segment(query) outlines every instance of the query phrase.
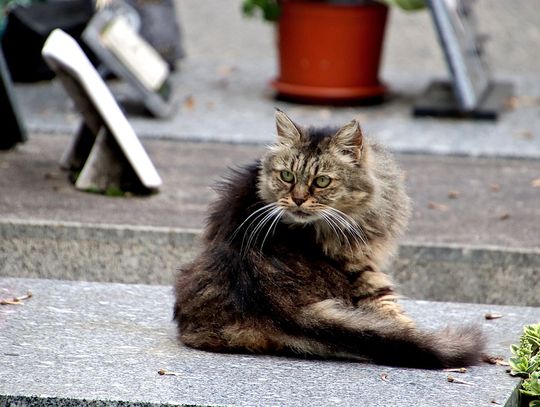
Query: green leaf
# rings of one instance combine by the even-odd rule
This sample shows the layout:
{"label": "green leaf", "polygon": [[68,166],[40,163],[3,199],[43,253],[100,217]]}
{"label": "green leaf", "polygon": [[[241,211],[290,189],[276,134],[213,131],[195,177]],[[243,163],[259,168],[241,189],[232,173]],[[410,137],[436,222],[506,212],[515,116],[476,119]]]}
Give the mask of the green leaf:
{"label": "green leaf", "polygon": [[115,197],[121,197],[125,195],[125,191],[124,191],[120,188],[116,186],[110,186],[106,189],[105,194],[106,196]]}
{"label": "green leaf", "polygon": [[529,362],[528,358],[524,357],[512,357],[509,359],[509,363],[511,370],[512,375],[528,375],[529,371]]}
{"label": "green leaf", "polygon": [[511,368],[511,374],[521,376],[525,378],[522,383],[520,392],[530,397],[537,399],[530,402],[529,407],[540,407],[540,324],[529,325],[525,326],[518,344],[510,347],[513,356],[508,360]]}
{"label": "green leaf", "polygon": [[521,393],[534,397],[540,397],[540,372],[533,372],[529,378],[524,380],[522,384],[522,388]]}
{"label": "green leaf", "polygon": [[280,7],[277,0],[244,0],[242,3],[242,11],[244,15],[248,17],[252,17],[259,13],[262,16],[264,20],[268,21],[273,22],[278,20],[280,15]]}
{"label": "green leaf", "polygon": [[401,8],[404,10],[409,11],[413,11],[422,9],[426,7],[426,3],[425,0],[383,0],[383,2],[391,6],[396,6]]}

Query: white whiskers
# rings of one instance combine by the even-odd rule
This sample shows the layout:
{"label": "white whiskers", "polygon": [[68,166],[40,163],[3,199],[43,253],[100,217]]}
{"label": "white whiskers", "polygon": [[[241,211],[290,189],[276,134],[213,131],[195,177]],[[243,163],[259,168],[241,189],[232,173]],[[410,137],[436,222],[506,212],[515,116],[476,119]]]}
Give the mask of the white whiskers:
{"label": "white whiskers", "polygon": [[230,239],[231,241],[235,237],[245,224],[245,229],[241,244],[240,252],[243,257],[247,252],[258,240],[265,227],[269,226],[260,245],[259,250],[261,251],[269,235],[274,232],[285,209],[277,203],[270,203],[258,209],[248,216],[236,229]]}
{"label": "white whiskers", "polygon": [[320,205],[319,212],[322,218],[340,241],[344,241],[348,246],[351,251],[353,242],[358,245],[362,244],[367,245],[367,239],[361,227],[352,217],[337,209],[326,205]]}
{"label": "white whiskers", "polygon": [[[240,248],[240,253],[242,257],[259,242],[258,250],[262,252],[263,247],[267,240],[275,231],[283,215],[287,211],[287,202],[274,202],[263,206],[252,213],[236,228],[230,239],[231,242],[241,231],[243,233]],[[349,251],[353,251],[353,246],[367,245],[367,239],[365,234],[361,227],[352,217],[337,209],[323,204],[317,204],[313,213],[319,215],[319,219],[325,222],[329,229],[339,241],[348,246]]]}

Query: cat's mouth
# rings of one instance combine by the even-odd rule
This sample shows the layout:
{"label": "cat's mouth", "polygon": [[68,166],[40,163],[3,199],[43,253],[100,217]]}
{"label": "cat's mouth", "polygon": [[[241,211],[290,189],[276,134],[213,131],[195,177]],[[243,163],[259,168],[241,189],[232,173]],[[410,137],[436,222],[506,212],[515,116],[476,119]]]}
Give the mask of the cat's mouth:
{"label": "cat's mouth", "polygon": [[316,214],[314,213],[299,209],[296,209],[294,210],[289,211],[289,215],[296,221],[304,222],[308,222],[316,219]]}

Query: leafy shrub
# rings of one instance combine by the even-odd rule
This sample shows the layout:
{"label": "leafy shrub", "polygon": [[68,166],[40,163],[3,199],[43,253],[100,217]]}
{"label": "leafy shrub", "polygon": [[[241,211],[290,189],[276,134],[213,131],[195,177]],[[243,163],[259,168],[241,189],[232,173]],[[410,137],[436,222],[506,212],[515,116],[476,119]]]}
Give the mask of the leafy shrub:
{"label": "leafy shrub", "polygon": [[520,376],[524,378],[520,391],[524,395],[528,396],[530,400],[529,407],[540,407],[540,323],[537,324],[525,326],[522,335],[518,344],[511,346],[512,356],[509,360],[512,375]]}

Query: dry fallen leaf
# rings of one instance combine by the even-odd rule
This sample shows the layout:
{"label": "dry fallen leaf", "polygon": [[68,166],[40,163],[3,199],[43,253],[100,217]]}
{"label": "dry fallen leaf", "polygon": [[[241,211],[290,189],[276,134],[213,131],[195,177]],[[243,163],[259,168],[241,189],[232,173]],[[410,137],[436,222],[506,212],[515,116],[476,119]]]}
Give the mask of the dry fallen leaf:
{"label": "dry fallen leaf", "polygon": [[508,98],[505,102],[506,107],[511,108],[509,109],[514,109],[518,107],[531,107],[539,104],[540,102],[540,98],[533,96],[524,95],[519,97],[515,96]]}
{"label": "dry fallen leaf", "polygon": [[451,199],[455,199],[459,198],[461,194],[460,191],[454,190],[452,190],[448,192],[448,198]]}
{"label": "dry fallen leaf", "polygon": [[500,356],[496,356],[484,355],[483,357],[483,361],[490,364],[494,365],[503,366],[509,366],[509,364],[504,357]]}
{"label": "dry fallen leaf", "polygon": [[428,208],[430,209],[437,210],[443,212],[448,211],[449,207],[446,205],[432,201],[431,200],[428,204]]}
{"label": "dry fallen leaf", "polygon": [[510,214],[505,212],[506,213],[502,213],[499,217],[499,220],[506,220],[510,218]]}
{"label": "dry fallen leaf", "polygon": [[183,102],[184,109],[185,108],[189,110],[193,110],[195,107],[195,98],[191,95],[187,95]]}
{"label": "dry fallen leaf", "polygon": [[507,100],[505,102],[505,106],[509,109],[514,109],[518,106],[519,102],[518,97],[514,96],[507,98]]}
{"label": "dry fallen leaf", "polygon": [[530,140],[534,139],[534,134],[529,130],[525,130],[514,134],[514,137],[519,139]]}
{"label": "dry fallen leaf", "polygon": [[501,189],[500,185],[495,183],[490,185],[490,191],[493,192],[499,192]]}
{"label": "dry fallen leaf", "polygon": [[486,313],[485,315],[485,319],[488,320],[492,320],[502,318],[503,316],[502,314],[494,313]]}
{"label": "dry fallen leaf", "polygon": [[222,77],[227,77],[229,76],[237,70],[237,67],[233,65],[222,65],[224,66],[220,66],[217,71],[217,74]]}

